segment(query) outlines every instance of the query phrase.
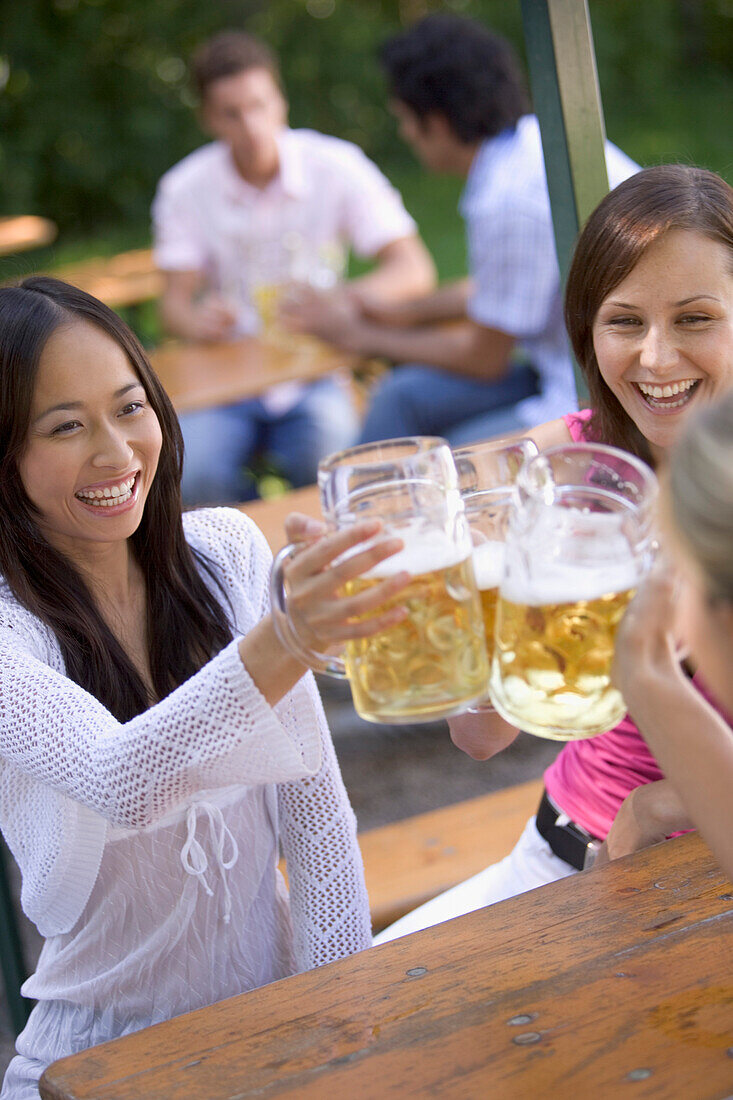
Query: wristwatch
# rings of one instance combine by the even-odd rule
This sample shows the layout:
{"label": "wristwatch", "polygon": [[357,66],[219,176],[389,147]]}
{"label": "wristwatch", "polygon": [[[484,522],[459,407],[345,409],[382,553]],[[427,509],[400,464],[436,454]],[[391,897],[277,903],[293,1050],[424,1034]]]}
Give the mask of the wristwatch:
{"label": "wristwatch", "polygon": [[586,870],[593,866],[602,842],[574,822],[553,802],[545,790],[536,814],[536,826],[539,833],[547,842],[553,853],[577,870]]}

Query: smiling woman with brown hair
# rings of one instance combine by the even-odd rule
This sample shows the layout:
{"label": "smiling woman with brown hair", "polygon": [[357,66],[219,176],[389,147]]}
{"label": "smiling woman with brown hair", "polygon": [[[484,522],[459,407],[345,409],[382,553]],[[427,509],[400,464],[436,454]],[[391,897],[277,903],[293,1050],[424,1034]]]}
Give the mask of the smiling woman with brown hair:
{"label": "smiling woman with brown hair", "polygon": [[[564,313],[573,348],[590,388],[590,407],[528,431],[540,448],[588,440],[623,447],[661,470],[693,412],[720,399],[733,385],[733,190],[721,177],[702,169],[672,164],[643,170],[611,191],[593,212],[579,237],[567,283]],[[377,938],[390,939],[536,887],[590,866],[603,840],[613,857],[691,826],[688,813],[639,732],[633,708],[615,728],[594,738],[568,742],[545,773],[545,795],[511,855],[403,918]],[[470,714],[449,720],[454,742],[477,759],[487,759],[515,739],[517,731],[495,715]],[[704,705],[704,686],[697,677],[691,689]]]}

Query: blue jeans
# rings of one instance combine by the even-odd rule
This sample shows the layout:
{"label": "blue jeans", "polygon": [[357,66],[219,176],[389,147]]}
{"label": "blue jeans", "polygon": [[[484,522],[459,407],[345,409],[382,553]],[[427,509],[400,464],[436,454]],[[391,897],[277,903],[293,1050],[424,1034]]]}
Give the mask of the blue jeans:
{"label": "blue jeans", "polygon": [[397,367],[381,383],[373,396],[360,437],[360,443],[416,435],[438,435],[446,437],[452,445],[459,445],[522,429],[524,425],[517,415],[516,406],[518,402],[538,392],[537,374],[527,363],[514,363],[504,377],[492,382],[481,381],[430,366],[408,365]]}
{"label": "blue jeans", "polygon": [[347,392],[336,380],[328,378],[309,383],[297,404],[282,414],[272,414],[259,399],[250,399],[236,404],[181,414],[180,421],[185,446],[182,491],[185,504],[230,503],[251,499],[256,495],[254,480],[246,469],[253,457],[260,454],[271,460],[294,487],[315,482],[319,458],[353,444],[358,430],[358,421]]}

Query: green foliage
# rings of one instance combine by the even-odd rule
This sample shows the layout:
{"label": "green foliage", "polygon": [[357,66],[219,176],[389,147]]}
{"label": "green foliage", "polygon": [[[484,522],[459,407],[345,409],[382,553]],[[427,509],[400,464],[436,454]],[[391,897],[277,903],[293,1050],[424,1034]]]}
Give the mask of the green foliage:
{"label": "green foliage", "polygon": [[733,159],[729,129],[724,120],[733,96],[733,4],[726,0],[622,0],[595,4],[591,3],[598,68],[608,133],[625,151],[645,165],[674,161],[697,164],[718,171],[733,183]]}
{"label": "green foliage", "polygon": [[[454,209],[455,186],[422,179],[410,155],[399,142],[385,100],[385,88],[376,57],[380,41],[427,10],[450,9],[481,19],[509,37],[522,52],[522,27],[518,0],[236,0],[2,0],[3,37],[0,62],[0,170],[4,184],[3,213],[36,212],[52,217],[62,229],[61,241],[103,231],[112,241],[124,237],[128,247],[143,243],[154,186],[163,172],[202,141],[186,79],[186,60],[198,42],[219,30],[237,26],[263,36],[280,55],[294,125],[312,127],[357,141],[395,176],[407,181],[412,212],[431,220],[434,212],[429,189]],[[731,176],[732,160],[724,110],[733,95],[733,0],[589,0],[609,136],[644,164],[673,159],[700,162]],[[455,251],[446,262],[450,270],[462,262]]]}

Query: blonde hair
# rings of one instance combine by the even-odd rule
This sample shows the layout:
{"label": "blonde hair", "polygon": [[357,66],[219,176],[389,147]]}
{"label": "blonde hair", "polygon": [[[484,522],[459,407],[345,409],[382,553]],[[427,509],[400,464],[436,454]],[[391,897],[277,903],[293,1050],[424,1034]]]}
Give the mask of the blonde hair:
{"label": "blonde hair", "polygon": [[710,597],[733,603],[733,390],[721,402],[706,408],[689,424],[674,448],[670,458],[669,485],[672,517],[684,541],[703,571]]}

